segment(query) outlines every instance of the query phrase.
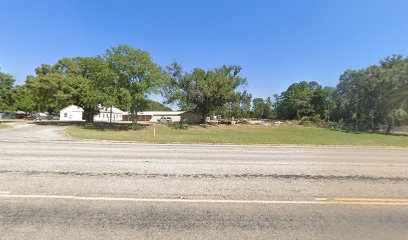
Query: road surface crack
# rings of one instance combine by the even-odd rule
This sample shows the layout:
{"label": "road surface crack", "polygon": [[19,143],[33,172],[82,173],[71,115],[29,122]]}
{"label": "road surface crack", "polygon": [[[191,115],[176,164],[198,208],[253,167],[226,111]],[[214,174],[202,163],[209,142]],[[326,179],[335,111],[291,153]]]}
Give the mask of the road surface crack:
{"label": "road surface crack", "polygon": [[155,173],[120,172],[90,172],[68,171],[44,171],[26,170],[22,171],[16,170],[0,170],[0,174],[4,174],[11,173],[29,175],[39,175],[44,174],[70,176],[78,176],[101,177],[133,177],[156,178],[209,178],[213,179],[218,178],[242,178],[247,179],[256,178],[293,180],[344,180],[367,181],[392,181],[399,182],[401,181],[408,182],[408,177],[388,177],[376,176],[354,175],[320,175],[298,174],[252,174],[248,173],[242,174],[205,174],[207,173],[199,174],[177,174]]}

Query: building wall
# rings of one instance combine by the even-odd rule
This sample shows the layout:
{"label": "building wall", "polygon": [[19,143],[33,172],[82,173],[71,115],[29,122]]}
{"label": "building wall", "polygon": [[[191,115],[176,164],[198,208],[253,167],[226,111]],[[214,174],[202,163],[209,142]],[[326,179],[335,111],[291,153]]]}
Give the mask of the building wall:
{"label": "building wall", "polygon": [[[136,115],[136,120],[139,121],[151,121],[152,117],[151,115],[138,115],[137,117]],[[130,114],[129,116],[129,120],[127,121],[131,121],[132,120]]]}
{"label": "building wall", "polygon": [[[110,112],[102,112],[97,115],[94,116],[94,120],[97,121],[110,121]],[[118,121],[122,121],[123,116],[122,115],[121,113],[112,113],[112,121],[114,122]]]}
{"label": "building wall", "polygon": [[81,121],[83,113],[78,111],[72,112],[74,111],[70,111],[70,109],[68,109],[60,112],[60,120],[63,121]]}
{"label": "building wall", "polygon": [[180,122],[181,118],[180,115],[174,116],[170,116],[161,115],[157,116],[152,116],[151,120],[149,121],[152,122],[159,122],[157,121],[163,117],[171,117],[173,123],[174,122]]}
{"label": "building wall", "polygon": [[[77,106],[73,105],[71,105],[60,111],[60,120],[63,121],[79,121],[83,120],[83,109]],[[110,121],[110,113],[109,108],[101,108],[101,110],[100,114],[94,116],[94,120],[97,121]],[[113,121],[122,121],[123,116],[122,114],[123,112],[113,107],[112,120]]]}

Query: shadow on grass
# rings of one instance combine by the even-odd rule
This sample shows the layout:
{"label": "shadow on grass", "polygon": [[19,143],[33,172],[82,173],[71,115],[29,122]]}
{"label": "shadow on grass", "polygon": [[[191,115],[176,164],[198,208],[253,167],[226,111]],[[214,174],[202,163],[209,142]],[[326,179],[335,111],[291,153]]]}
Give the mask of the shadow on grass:
{"label": "shadow on grass", "polygon": [[375,135],[375,134],[379,135],[394,136],[399,136],[408,137],[408,133],[398,133],[392,132],[374,131],[356,131],[352,130],[334,129],[329,129],[327,130],[341,132],[345,133],[356,134],[371,134]]}
{"label": "shadow on grass", "polygon": [[85,129],[88,129],[100,131],[104,131],[108,130],[113,131],[130,131],[141,130],[146,128],[146,125],[137,124],[127,123],[113,123],[95,122],[97,123],[89,124],[84,124],[81,126]]}

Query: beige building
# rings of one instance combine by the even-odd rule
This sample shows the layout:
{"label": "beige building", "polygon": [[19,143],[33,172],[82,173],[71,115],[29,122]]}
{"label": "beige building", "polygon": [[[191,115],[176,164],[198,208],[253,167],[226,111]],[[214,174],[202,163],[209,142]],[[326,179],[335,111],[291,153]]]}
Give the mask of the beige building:
{"label": "beige building", "polygon": [[[201,119],[199,114],[191,112],[181,111],[145,111],[143,112],[139,112],[138,111],[136,120],[138,121],[145,122],[157,123],[161,118],[171,118],[171,122],[178,123],[184,123],[191,124],[200,123]],[[123,117],[130,122],[131,118],[130,115],[128,115]]]}

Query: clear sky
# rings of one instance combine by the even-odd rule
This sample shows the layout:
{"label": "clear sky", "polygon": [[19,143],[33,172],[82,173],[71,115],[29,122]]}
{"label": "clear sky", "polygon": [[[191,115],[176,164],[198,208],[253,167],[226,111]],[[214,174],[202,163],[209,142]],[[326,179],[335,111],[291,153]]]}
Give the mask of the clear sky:
{"label": "clear sky", "polygon": [[212,68],[226,64],[241,65],[249,82],[248,90],[258,97],[267,97],[285,90],[291,83],[305,80],[333,86],[338,82],[339,75],[346,69],[358,69],[377,63],[379,59],[392,54],[401,54],[408,55],[408,0],[402,0],[268,0],[230,0],[161,0],[144,1],[60,0],[47,1],[39,0],[0,0],[0,65],[3,71],[14,75],[20,85],[26,76],[33,73],[34,68],[44,63],[53,64],[62,57],[93,56],[104,53],[107,48],[119,44],[125,43],[150,52],[154,61],[163,66],[175,60],[184,66],[185,70],[190,70],[194,67]]}

